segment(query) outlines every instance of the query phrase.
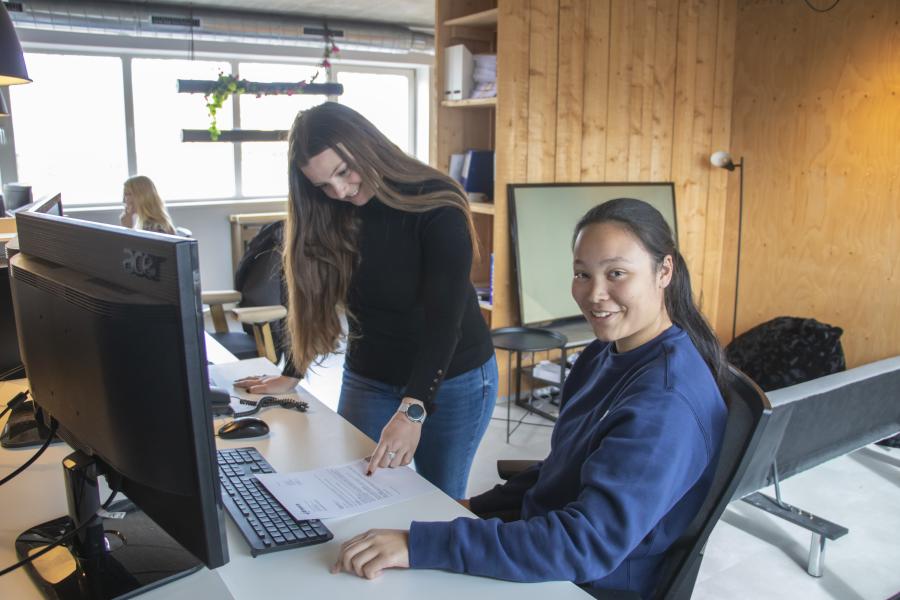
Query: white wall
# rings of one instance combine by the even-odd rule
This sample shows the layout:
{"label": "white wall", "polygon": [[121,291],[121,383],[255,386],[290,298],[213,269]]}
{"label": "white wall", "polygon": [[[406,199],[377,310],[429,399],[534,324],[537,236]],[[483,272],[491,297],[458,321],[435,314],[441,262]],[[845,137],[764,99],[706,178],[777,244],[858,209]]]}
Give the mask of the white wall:
{"label": "white wall", "polygon": [[[252,200],[209,203],[193,203],[171,204],[167,206],[175,225],[191,229],[194,239],[198,239],[202,290],[232,289],[233,284],[231,241],[229,215],[247,213],[277,212],[286,210],[286,202],[273,200]],[[120,206],[101,208],[91,208],[65,207],[67,216],[92,221],[115,224],[119,223]]]}

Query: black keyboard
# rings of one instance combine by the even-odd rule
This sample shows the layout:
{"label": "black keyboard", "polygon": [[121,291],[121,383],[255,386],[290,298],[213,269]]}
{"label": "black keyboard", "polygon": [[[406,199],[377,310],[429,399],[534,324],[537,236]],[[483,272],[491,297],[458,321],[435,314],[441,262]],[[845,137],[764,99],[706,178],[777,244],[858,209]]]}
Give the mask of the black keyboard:
{"label": "black keyboard", "polygon": [[254,476],[257,473],[272,473],[276,472],[254,447],[218,450],[219,476],[223,492],[223,502],[227,511],[250,546],[252,556],[270,552],[322,543],[332,539],[334,535],[318,520],[295,520]]}

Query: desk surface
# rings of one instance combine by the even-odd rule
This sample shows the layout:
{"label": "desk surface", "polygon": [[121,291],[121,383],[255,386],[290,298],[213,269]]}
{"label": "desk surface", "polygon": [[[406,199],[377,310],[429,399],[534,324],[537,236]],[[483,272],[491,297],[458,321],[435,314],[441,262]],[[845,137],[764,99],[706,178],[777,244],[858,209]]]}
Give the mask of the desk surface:
{"label": "desk surface", "polygon": [[[331,600],[369,598],[425,598],[429,600],[471,598],[528,599],[589,597],[571,583],[520,584],[437,571],[415,570],[391,570],[372,582],[344,573],[332,576],[328,571],[343,541],[370,528],[407,528],[412,520],[446,520],[471,514],[435,487],[432,492],[401,504],[346,519],[325,522],[334,534],[334,539],[326,544],[251,557],[247,546],[229,517],[225,516],[230,562],[215,571],[204,570],[140,596],[149,600],[228,598],[242,599],[275,598],[327,598]],[[374,443],[305,390],[299,388],[298,395],[311,405],[307,414],[276,408],[265,409],[259,416],[271,426],[268,437],[246,440],[217,440],[218,447],[256,446],[279,473],[347,462],[372,452]],[[64,443],[51,446],[39,461],[0,489],[0,567],[15,562],[14,540],[23,529],[66,513],[61,462],[70,451]],[[24,570],[20,569],[0,579],[0,597],[23,599],[40,597]],[[0,450],[0,476],[9,473],[30,457],[34,450]],[[0,400],[4,403],[27,384],[23,379],[15,382],[0,382]],[[241,363],[220,366],[234,376],[244,375]]]}

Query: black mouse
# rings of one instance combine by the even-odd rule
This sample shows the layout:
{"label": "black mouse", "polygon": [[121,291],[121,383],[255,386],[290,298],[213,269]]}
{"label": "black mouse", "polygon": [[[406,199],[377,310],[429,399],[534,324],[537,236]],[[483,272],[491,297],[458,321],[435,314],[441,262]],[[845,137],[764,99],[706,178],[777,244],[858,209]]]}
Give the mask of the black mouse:
{"label": "black mouse", "polygon": [[225,439],[239,439],[263,436],[269,432],[269,426],[262,420],[255,418],[240,418],[227,423],[218,429],[218,433],[219,437]]}

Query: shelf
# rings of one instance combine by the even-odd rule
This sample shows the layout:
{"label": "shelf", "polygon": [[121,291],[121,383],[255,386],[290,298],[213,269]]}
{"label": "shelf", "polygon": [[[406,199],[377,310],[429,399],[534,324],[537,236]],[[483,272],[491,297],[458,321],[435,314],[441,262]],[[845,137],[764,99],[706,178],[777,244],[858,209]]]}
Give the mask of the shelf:
{"label": "shelf", "polygon": [[445,100],[441,102],[441,106],[449,108],[469,108],[492,107],[496,106],[497,100],[496,96],[489,98],[473,98],[462,100]]}
{"label": "shelf", "polygon": [[498,21],[498,9],[494,8],[488,10],[448,20],[444,21],[443,26],[496,26]]}
{"label": "shelf", "polygon": [[483,301],[479,301],[479,307],[484,310],[488,311],[492,311],[493,307],[491,303]]}
{"label": "shelf", "polygon": [[470,202],[469,204],[470,210],[474,213],[489,215],[495,215],[495,208],[493,203],[487,202]]}

